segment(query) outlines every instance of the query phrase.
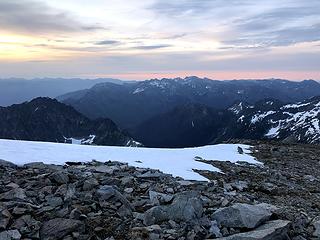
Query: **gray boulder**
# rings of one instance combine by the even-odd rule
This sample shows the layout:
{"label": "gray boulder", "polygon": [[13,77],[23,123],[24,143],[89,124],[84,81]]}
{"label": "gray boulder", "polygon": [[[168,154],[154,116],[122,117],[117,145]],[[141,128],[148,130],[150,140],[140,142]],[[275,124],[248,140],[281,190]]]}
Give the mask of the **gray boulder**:
{"label": "gray boulder", "polygon": [[218,226],[217,227],[217,222],[215,221],[211,221],[211,225],[209,231],[210,234],[214,237],[222,237],[221,231],[220,230]]}
{"label": "gray boulder", "polygon": [[19,240],[21,239],[21,235],[18,230],[7,230],[9,231],[4,231],[0,233],[0,239],[3,240]]}
{"label": "gray boulder", "polygon": [[157,205],[164,204],[171,202],[173,198],[173,196],[171,195],[166,194],[153,191],[149,191],[149,194],[150,200],[153,205]]}
{"label": "gray boulder", "polygon": [[159,172],[154,172],[148,171],[148,172],[141,174],[137,175],[138,178],[145,179],[153,179],[162,178],[167,176],[169,175]]}
{"label": "gray boulder", "polygon": [[60,172],[56,172],[51,175],[52,180],[59,184],[65,184],[69,182],[69,178],[67,174],[68,173]]}
{"label": "gray boulder", "polygon": [[11,227],[15,229],[19,229],[20,233],[25,236],[32,236],[34,237],[38,235],[38,230],[39,230],[41,226],[41,222],[36,220],[30,215],[24,215],[15,220]]}
{"label": "gray boulder", "polygon": [[84,191],[88,191],[93,189],[99,185],[98,181],[94,178],[89,178],[91,179],[87,179],[83,184],[83,189]]}
{"label": "gray boulder", "polygon": [[251,229],[255,228],[265,222],[270,218],[275,207],[267,204],[260,204],[256,205],[242,204],[237,203],[232,206],[224,208],[219,209],[212,214],[212,219],[217,221],[218,224],[224,227],[239,228],[246,228]]}
{"label": "gray boulder", "polygon": [[315,237],[319,237],[320,239],[320,219],[318,218],[316,218],[312,223],[312,225],[314,228],[313,236]]}
{"label": "gray boulder", "polygon": [[24,189],[17,187],[19,188],[15,188],[9,191],[5,192],[1,194],[0,195],[0,200],[5,200],[9,201],[16,200],[25,200],[27,197]]}
{"label": "gray boulder", "polygon": [[61,171],[63,170],[63,166],[51,164],[46,164],[42,162],[31,162],[33,163],[28,163],[23,165],[23,167],[27,168],[36,169],[47,170],[49,169],[55,171]]}
{"label": "gray boulder", "polygon": [[177,222],[197,223],[201,217],[203,213],[203,208],[201,199],[198,192],[189,191],[191,192],[186,192],[176,195],[171,205],[165,206],[156,206],[148,210],[145,214],[144,221],[145,225],[151,225],[163,222],[164,221],[173,220]]}
{"label": "gray boulder", "polygon": [[105,202],[107,204],[110,199],[121,202],[126,208],[131,210],[133,209],[129,201],[117,190],[112,186],[108,185],[103,185],[105,186],[101,186],[96,192],[96,196],[99,201],[100,204],[103,208]]}
{"label": "gray boulder", "polygon": [[72,219],[56,218],[48,221],[43,224],[40,230],[40,238],[44,240],[59,239],[60,239],[69,234],[75,231],[79,232],[79,230],[81,231],[83,227],[83,225],[81,221],[76,220]]}
{"label": "gray boulder", "polygon": [[0,167],[9,168],[17,168],[17,165],[14,164],[8,161],[7,161],[0,159]]}
{"label": "gray boulder", "polygon": [[273,221],[267,222],[267,223],[263,225],[252,231],[243,233],[236,234],[231,236],[222,238],[217,238],[220,240],[288,240],[290,239],[288,235],[288,228],[290,224],[290,222],[289,221],[279,220],[275,220]]}
{"label": "gray boulder", "polygon": [[112,175],[114,172],[119,170],[119,167],[115,166],[101,165],[97,165],[99,166],[93,166],[88,169],[90,169],[94,171],[95,172],[100,173],[104,173]]}
{"label": "gray boulder", "polygon": [[8,224],[9,224],[9,222],[12,217],[12,216],[8,210],[6,209],[5,209],[1,211],[0,214],[0,230],[4,230],[6,229]]}

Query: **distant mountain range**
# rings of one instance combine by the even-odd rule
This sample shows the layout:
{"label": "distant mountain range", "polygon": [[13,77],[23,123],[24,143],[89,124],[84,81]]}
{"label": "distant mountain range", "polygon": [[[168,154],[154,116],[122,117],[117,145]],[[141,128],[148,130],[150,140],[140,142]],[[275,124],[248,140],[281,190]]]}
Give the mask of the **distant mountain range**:
{"label": "distant mountain range", "polygon": [[92,119],[103,117],[109,118],[116,122],[122,129],[133,129],[152,118],[160,114],[167,113],[176,107],[192,103],[206,106],[212,108],[222,110],[230,106],[236,101],[243,101],[253,104],[258,101],[263,99],[270,98],[277,99],[285,103],[289,103],[303,100],[315,96],[320,95],[320,83],[312,80],[307,80],[300,82],[296,82],[284,80],[243,80],[221,81],[207,79],[203,79],[196,77],[188,77],[183,79],[179,78],[173,79],[157,79],[139,82],[127,83],[121,85],[110,83],[100,83],[89,89],[74,92],[58,97],[58,100],[72,106],[77,110]]}
{"label": "distant mountain range", "polygon": [[314,143],[320,143],[320,96],[320,83],[312,80],[297,82],[276,79],[266,80],[246,80],[218,81],[193,77],[171,79],[151,80],[139,82],[109,82],[99,83],[90,88],[67,93],[57,98],[60,102],[49,98],[37,98],[31,101],[6,107],[0,107],[0,138],[76,143],[83,144],[113,145],[122,146],[138,146],[140,141],[145,147],[190,147],[199,146],[237,139],[268,139],[291,142]]}
{"label": "distant mountain range", "polygon": [[29,140],[37,141],[64,142],[83,144],[112,145],[119,146],[135,146],[138,144],[130,137],[125,133],[119,130],[115,123],[109,119],[103,119],[91,120],[79,113],[71,107],[61,103],[56,100],[48,98],[37,98],[32,101],[6,107],[0,107],[0,139],[6,139]]}
{"label": "distant mountain range", "polygon": [[215,110],[206,106],[192,105],[188,105],[177,107],[171,111],[153,118],[140,125],[133,133],[134,137],[139,141],[142,141],[146,146],[155,147],[178,147],[199,146],[209,144],[219,143],[235,139],[272,140],[282,141],[291,143],[295,142],[316,144],[320,144],[320,97],[314,97],[305,101],[292,104],[284,104],[278,100],[274,100],[268,99],[259,101],[253,105],[243,102],[239,102],[227,109],[223,110]]}
{"label": "distant mountain range", "polygon": [[54,98],[61,95],[65,94],[69,92],[86,89],[91,87],[98,83],[106,82],[110,82],[120,84],[124,82],[116,79],[105,78],[90,80],[92,79],[81,79],[73,78],[75,79],[52,78],[32,79],[30,80],[14,78],[9,79],[0,79],[0,106],[7,106],[20,103],[31,100],[37,97],[49,97]]}

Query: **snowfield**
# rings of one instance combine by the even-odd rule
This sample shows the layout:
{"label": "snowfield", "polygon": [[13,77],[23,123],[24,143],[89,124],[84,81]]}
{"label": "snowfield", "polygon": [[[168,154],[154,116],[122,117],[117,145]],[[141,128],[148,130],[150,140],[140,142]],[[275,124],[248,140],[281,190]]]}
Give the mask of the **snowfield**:
{"label": "snowfield", "polygon": [[[193,169],[202,170],[217,171],[221,171],[211,165],[196,161],[194,157],[200,157],[207,160],[229,161],[234,163],[240,161],[244,161],[253,164],[261,164],[250,155],[249,146],[240,144],[225,144],[213,145],[195,148],[174,149],[139,148],[104,146],[91,146],[40,142],[9,140],[0,140],[0,159],[12,162],[18,165],[34,162],[43,162],[47,164],[57,164],[62,165],[66,162],[88,162],[94,160],[103,162],[111,160],[128,163],[130,166],[146,168],[157,169],[165,173],[184,178],[186,180],[192,180],[207,181],[207,179],[193,171]],[[239,154],[237,150],[238,146],[244,149],[244,154]]]}

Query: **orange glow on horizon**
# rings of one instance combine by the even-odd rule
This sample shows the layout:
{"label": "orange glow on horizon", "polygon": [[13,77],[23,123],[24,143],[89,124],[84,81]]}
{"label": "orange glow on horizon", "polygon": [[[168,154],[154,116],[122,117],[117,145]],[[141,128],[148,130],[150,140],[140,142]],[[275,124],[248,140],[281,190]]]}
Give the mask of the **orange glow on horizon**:
{"label": "orange glow on horizon", "polygon": [[270,78],[280,79],[297,80],[295,81],[309,79],[320,80],[320,71],[254,71],[256,72],[250,71],[207,71],[203,72],[197,71],[185,71],[183,72],[173,72],[169,73],[165,72],[149,73],[137,72],[118,74],[109,74],[87,75],[82,75],[79,77],[94,78],[116,78],[130,80],[143,80],[157,78],[159,79],[164,78],[175,78],[180,77],[195,76],[219,80],[247,79],[272,79]]}

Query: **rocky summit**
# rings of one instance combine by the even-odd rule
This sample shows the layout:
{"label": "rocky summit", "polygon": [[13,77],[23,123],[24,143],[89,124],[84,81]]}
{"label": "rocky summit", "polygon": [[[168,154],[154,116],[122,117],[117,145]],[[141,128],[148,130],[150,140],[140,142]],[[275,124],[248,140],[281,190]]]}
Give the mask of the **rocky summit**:
{"label": "rocky summit", "polygon": [[184,240],[200,239],[249,240],[291,240],[320,239],[320,207],[319,162],[320,150],[317,146],[296,144],[290,145],[282,143],[247,142],[253,146],[252,152],[263,165],[252,165],[245,163],[220,162],[212,160],[204,160],[221,169],[223,173],[200,171],[198,172],[208,178],[209,182],[188,181],[165,174],[155,170],[133,167],[117,162],[67,163],[63,166],[35,163],[19,166],[0,160],[0,240],[61,239],[65,240],[78,239],[106,240],[121,239],[175,239]]}

